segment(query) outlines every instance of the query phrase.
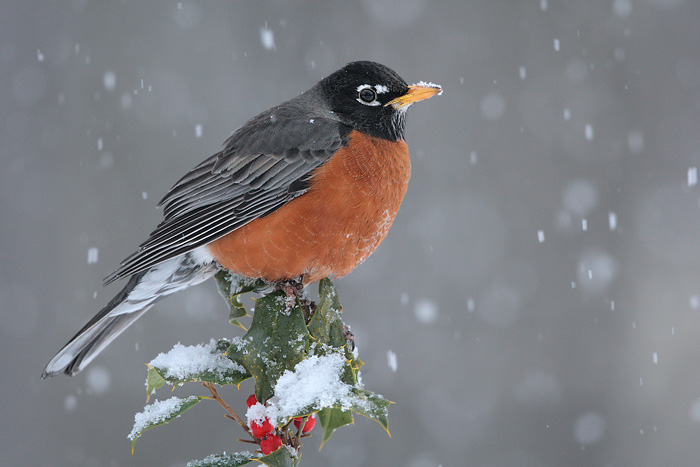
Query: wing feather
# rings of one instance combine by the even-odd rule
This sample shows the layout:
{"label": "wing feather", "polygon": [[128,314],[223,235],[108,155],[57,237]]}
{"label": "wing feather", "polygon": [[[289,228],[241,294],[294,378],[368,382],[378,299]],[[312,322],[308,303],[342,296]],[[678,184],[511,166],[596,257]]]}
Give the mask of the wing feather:
{"label": "wing feather", "polygon": [[346,139],[350,130],[338,122],[334,115],[327,110],[324,103],[315,102],[308,96],[303,95],[255,117],[228,139],[223,150],[203,161],[177,182],[159,203],[164,213],[164,219],[136,251],[122,262],[117,270],[105,279],[106,284],[123,277],[141,272],[161,262],[213,241],[260,217],[270,214],[306,191],[309,178],[315,169],[327,161]]}

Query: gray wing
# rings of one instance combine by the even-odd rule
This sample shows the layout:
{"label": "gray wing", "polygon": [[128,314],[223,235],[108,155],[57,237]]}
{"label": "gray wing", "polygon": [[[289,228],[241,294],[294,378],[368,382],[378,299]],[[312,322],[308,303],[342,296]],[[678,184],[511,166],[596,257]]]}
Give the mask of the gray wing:
{"label": "gray wing", "polygon": [[202,162],[175,184],[159,204],[163,209],[165,219],[136,251],[122,262],[117,270],[104,280],[105,285],[119,279],[145,270],[161,262],[211,242],[260,217],[270,214],[307,190],[309,178],[314,170],[330,158],[341,146],[349,131],[332,118],[319,117],[317,109],[314,113],[303,111],[292,100],[253,118],[227,140],[222,151]]}

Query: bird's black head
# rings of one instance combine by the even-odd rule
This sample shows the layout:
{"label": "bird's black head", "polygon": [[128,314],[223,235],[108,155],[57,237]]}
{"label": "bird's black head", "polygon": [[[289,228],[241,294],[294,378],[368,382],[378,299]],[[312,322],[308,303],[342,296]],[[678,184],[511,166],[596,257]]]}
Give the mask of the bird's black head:
{"label": "bird's black head", "polygon": [[439,92],[440,88],[434,85],[417,85],[409,86],[396,72],[381,64],[368,61],[351,62],[343,68],[323,79],[319,84],[322,93],[332,110],[342,122],[352,128],[374,136],[393,141],[404,139],[405,111],[412,103],[429,97]]}

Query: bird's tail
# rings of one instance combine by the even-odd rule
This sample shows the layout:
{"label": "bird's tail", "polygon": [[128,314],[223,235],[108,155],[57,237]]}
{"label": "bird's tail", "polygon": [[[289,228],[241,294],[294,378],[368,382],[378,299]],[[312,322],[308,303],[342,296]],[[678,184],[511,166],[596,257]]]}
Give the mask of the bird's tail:
{"label": "bird's tail", "polygon": [[120,334],[147,311],[156,301],[165,296],[201,282],[214,274],[217,268],[214,263],[202,264],[196,254],[186,253],[152,267],[145,271],[134,274],[124,288],[67,343],[52,359],[43,371],[42,379],[56,375],[62,372],[71,377],[82,370]]}

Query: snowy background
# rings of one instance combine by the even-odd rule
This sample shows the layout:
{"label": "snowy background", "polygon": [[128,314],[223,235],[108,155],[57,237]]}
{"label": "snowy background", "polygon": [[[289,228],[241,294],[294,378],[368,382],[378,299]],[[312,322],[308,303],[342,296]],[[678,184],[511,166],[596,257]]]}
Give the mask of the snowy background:
{"label": "snowy background", "polygon": [[[77,378],[38,379],[45,363],[122,285],[102,289],[100,282],[161,220],[154,204],[181,175],[218,149],[227,136],[254,114],[297,94],[351,60],[370,59],[390,65],[409,82],[433,81],[444,85],[445,93],[410,110],[406,137],[412,152],[413,177],[399,216],[383,246],[351,276],[337,282],[347,320],[357,337],[367,387],[398,403],[390,409],[391,439],[367,419],[338,431],[320,453],[318,433],[306,444],[302,466],[402,465],[409,466],[695,466],[700,458],[700,190],[696,182],[700,156],[700,5],[696,0],[490,1],[367,0],[355,2],[217,2],[56,0],[51,2],[3,1],[0,10],[0,378],[1,403],[0,465],[177,466],[212,453],[244,448],[233,440],[241,434],[215,403],[201,404],[175,423],[145,433],[132,456],[126,436],[145,401],[145,363],[178,342],[189,345],[234,334],[212,281],[161,302]],[[222,393],[237,408],[253,390],[250,384]]]}

